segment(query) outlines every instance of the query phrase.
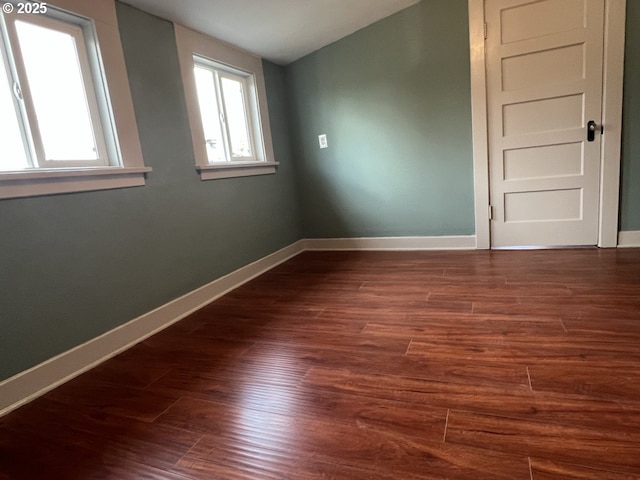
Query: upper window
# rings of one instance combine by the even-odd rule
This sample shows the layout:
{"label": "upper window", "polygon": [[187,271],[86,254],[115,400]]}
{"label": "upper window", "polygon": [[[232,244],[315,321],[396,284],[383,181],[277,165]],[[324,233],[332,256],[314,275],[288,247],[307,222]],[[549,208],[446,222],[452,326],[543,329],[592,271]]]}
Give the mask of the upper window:
{"label": "upper window", "polygon": [[233,69],[226,68],[194,56],[194,69],[198,101],[207,153],[209,163],[240,160],[245,161],[256,161],[253,130],[253,111],[250,107],[249,93],[253,91],[253,77],[249,74]]}
{"label": "upper window", "polygon": [[8,33],[15,47],[10,51],[15,69],[10,76],[10,69],[5,66],[7,72],[6,88],[12,83],[15,112],[9,107],[2,112],[4,123],[16,123],[23,137],[24,153],[14,145],[19,136],[10,143],[12,151],[2,153],[0,160],[2,170],[33,167],[84,166],[108,165],[108,159],[97,100],[89,67],[83,32],[79,26],[36,15],[31,15],[25,20],[21,19],[9,24]]}
{"label": "upper window", "polygon": [[[133,140],[130,134],[122,143],[117,135],[121,128],[130,126],[132,109],[128,110],[121,100],[118,105],[112,104],[108,93],[112,85],[119,91],[122,86],[122,73],[117,61],[103,62],[99,52],[99,46],[111,51],[115,45],[101,45],[101,41],[113,42],[113,35],[97,33],[93,19],[70,13],[47,3],[45,8],[23,11],[24,3],[14,5],[13,13],[4,15],[0,22],[0,123],[2,140],[0,144],[0,198],[140,185],[144,184],[144,171],[138,140]],[[111,75],[111,84],[104,73],[108,67]],[[105,16],[105,9],[100,9],[100,14]]]}
{"label": "upper window", "polygon": [[203,180],[273,173],[277,164],[274,160],[267,111],[262,64],[259,58],[220,42],[212,38],[176,25],[176,35],[197,167]]}

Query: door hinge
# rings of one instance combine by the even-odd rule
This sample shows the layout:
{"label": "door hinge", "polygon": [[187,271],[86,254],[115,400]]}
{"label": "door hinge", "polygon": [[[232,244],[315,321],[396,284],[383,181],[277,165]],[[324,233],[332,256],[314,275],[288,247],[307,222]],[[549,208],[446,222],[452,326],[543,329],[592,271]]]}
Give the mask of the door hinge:
{"label": "door hinge", "polygon": [[493,206],[489,205],[488,208],[488,214],[489,220],[493,220],[494,218],[494,210]]}
{"label": "door hinge", "polygon": [[487,31],[488,29],[486,21],[483,25],[483,31],[484,39],[487,39]]}

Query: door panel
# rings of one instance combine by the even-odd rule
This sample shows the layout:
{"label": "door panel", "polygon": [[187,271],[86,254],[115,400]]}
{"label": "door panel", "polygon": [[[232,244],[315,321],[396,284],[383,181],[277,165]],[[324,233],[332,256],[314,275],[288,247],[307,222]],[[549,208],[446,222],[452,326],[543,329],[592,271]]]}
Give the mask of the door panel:
{"label": "door panel", "polygon": [[502,59],[502,78],[504,91],[519,90],[519,89],[555,85],[568,82],[582,80],[584,76],[584,45],[577,44],[532,53]]}
{"label": "door panel", "polygon": [[546,0],[548,1],[508,2],[500,2],[504,6],[499,11],[502,36],[501,34],[502,44],[507,44],[528,39],[538,38],[543,36],[586,27],[586,12],[587,0]]}
{"label": "door panel", "polygon": [[600,134],[591,142],[587,142],[586,126],[589,120],[601,122],[604,0],[485,0],[488,117],[489,121],[490,191],[494,214],[491,224],[492,246],[537,246],[592,245],[597,244],[600,152]]}
{"label": "door panel", "polygon": [[582,142],[571,143],[531,147],[504,150],[504,179],[508,181],[583,175],[583,161]]}
{"label": "door panel", "polygon": [[544,221],[571,220],[576,220],[580,218],[581,214],[581,189],[566,189],[560,190],[520,192],[509,193],[505,194],[505,219],[509,222]]}
{"label": "door panel", "polygon": [[520,135],[541,132],[563,130],[574,128],[582,128],[584,114],[582,94],[541,99],[510,104],[503,106],[503,132],[504,136]]}

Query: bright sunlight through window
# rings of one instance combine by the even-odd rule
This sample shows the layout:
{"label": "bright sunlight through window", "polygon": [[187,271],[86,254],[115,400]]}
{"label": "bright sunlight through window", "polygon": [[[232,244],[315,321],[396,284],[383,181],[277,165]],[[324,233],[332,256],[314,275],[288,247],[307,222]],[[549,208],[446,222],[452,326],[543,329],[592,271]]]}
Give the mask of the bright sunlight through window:
{"label": "bright sunlight through window", "polygon": [[233,161],[256,161],[248,102],[247,91],[250,87],[249,76],[244,75],[240,72],[231,72],[200,62],[196,59],[194,68],[200,113],[204,134],[208,160],[211,164],[215,163]]}
{"label": "bright sunlight through window", "polygon": [[108,166],[107,150],[82,27],[76,24],[40,15],[32,15],[28,17],[19,17],[2,24],[8,42],[0,37],[3,60],[0,75],[0,101],[2,125],[2,141],[0,147],[0,171],[10,171],[43,168]]}
{"label": "bright sunlight through window", "polygon": [[[85,83],[79,62],[76,39],[68,33],[20,21],[15,23],[20,46],[46,161],[68,160],[73,161],[99,159],[86,92]],[[81,36],[81,30],[77,27],[76,34]]]}
{"label": "bright sunlight through window", "polygon": [[6,66],[5,59],[0,56],[0,170],[12,170],[28,168],[29,164],[26,154],[19,122],[14,105],[14,99],[11,86],[9,82],[9,76]]}

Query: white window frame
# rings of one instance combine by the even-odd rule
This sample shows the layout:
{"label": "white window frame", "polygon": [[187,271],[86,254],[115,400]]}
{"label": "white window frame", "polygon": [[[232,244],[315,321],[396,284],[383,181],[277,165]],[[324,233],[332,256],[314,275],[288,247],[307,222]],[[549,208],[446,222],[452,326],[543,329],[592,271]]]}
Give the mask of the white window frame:
{"label": "white window frame", "polygon": [[[220,125],[223,136],[223,140],[227,161],[231,161],[236,162],[240,161],[249,162],[254,162],[258,161],[256,153],[255,131],[259,129],[260,125],[256,120],[255,83],[255,79],[253,74],[229,67],[198,56],[194,56],[194,66],[208,70],[213,74],[214,80],[214,88],[216,92],[217,102],[217,109],[220,113]],[[243,92],[243,101],[245,108],[245,118],[247,122],[249,141],[252,155],[243,157],[233,157],[231,150],[231,132],[229,126],[229,122],[225,119],[228,115],[226,101],[224,97],[224,91],[221,80],[225,78],[238,82],[242,84]],[[205,139],[206,144],[209,139]]]}
{"label": "white window frame", "polygon": [[4,14],[7,33],[4,41],[12,44],[13,57],[9,61],[14,70],[22,80],[26,78],[17,43],[14,21],[22,20],[41,26],[53,26],[60,31],[64,28],[76,39],[80,62],[83,74],[89,72],[92,79],[89,85],[85,85],[100,159],[93,162],[78,161],[62,162],[45,162],[37,128],[28,128],[36,121],[28,88],[24,81],[20,85],[24,100],[20,102],[24,132],[27,156],[34,155],[38,158],[37,166],[9,171],[0,170],[0,199],[139,186],[145,185],[145,173],[152,170],[144,165],[118,28],[114,0],[55,0],[47,3],[47,14],[17,14],[17,6],[12,14]]}
{"label": "white window frame", "polygon": [[[175,23],[175,33],[188,115],[197,170],[202,180],[208,180],[269,174],[275,173],[278,164],[275,160],[271,135],[265,84],[261,58],[208,36]],[[209,163],[198,100],[194,70],[196,59],[203,64],[247,79],[247,105],[250,110],[250,123],[253,140],[255,159],[229,159],[229,161]]]}
{"label": "white window frame", "polygon": [[[26,137],[24,143],[31,147],[25,149],[32,168],[49,168],[103,166],[109,165],[104,129],[102,125],[110,123],[108,117],[105,123],[101,117],[101,111],[107,108],[100,108],[87,51],[83,27],[77,23],[70,23],[77,19],[68,18],[64,20],[46,15],[15,15],[7,16],[6,26],[9,42],[12,46],[14,68],[17,74],[13,79],[19,87],[21,100],[19,117],[24,120],[22,124],[23,133]],[[78,62],[82,76],[84,90],[95,140],[98,158],[93,160],[47,160],[38,124],[34,101],[32,95],[16,28],[15,21],[23,21],[33,25],[70,35],[74,39],[78,58]]]}

